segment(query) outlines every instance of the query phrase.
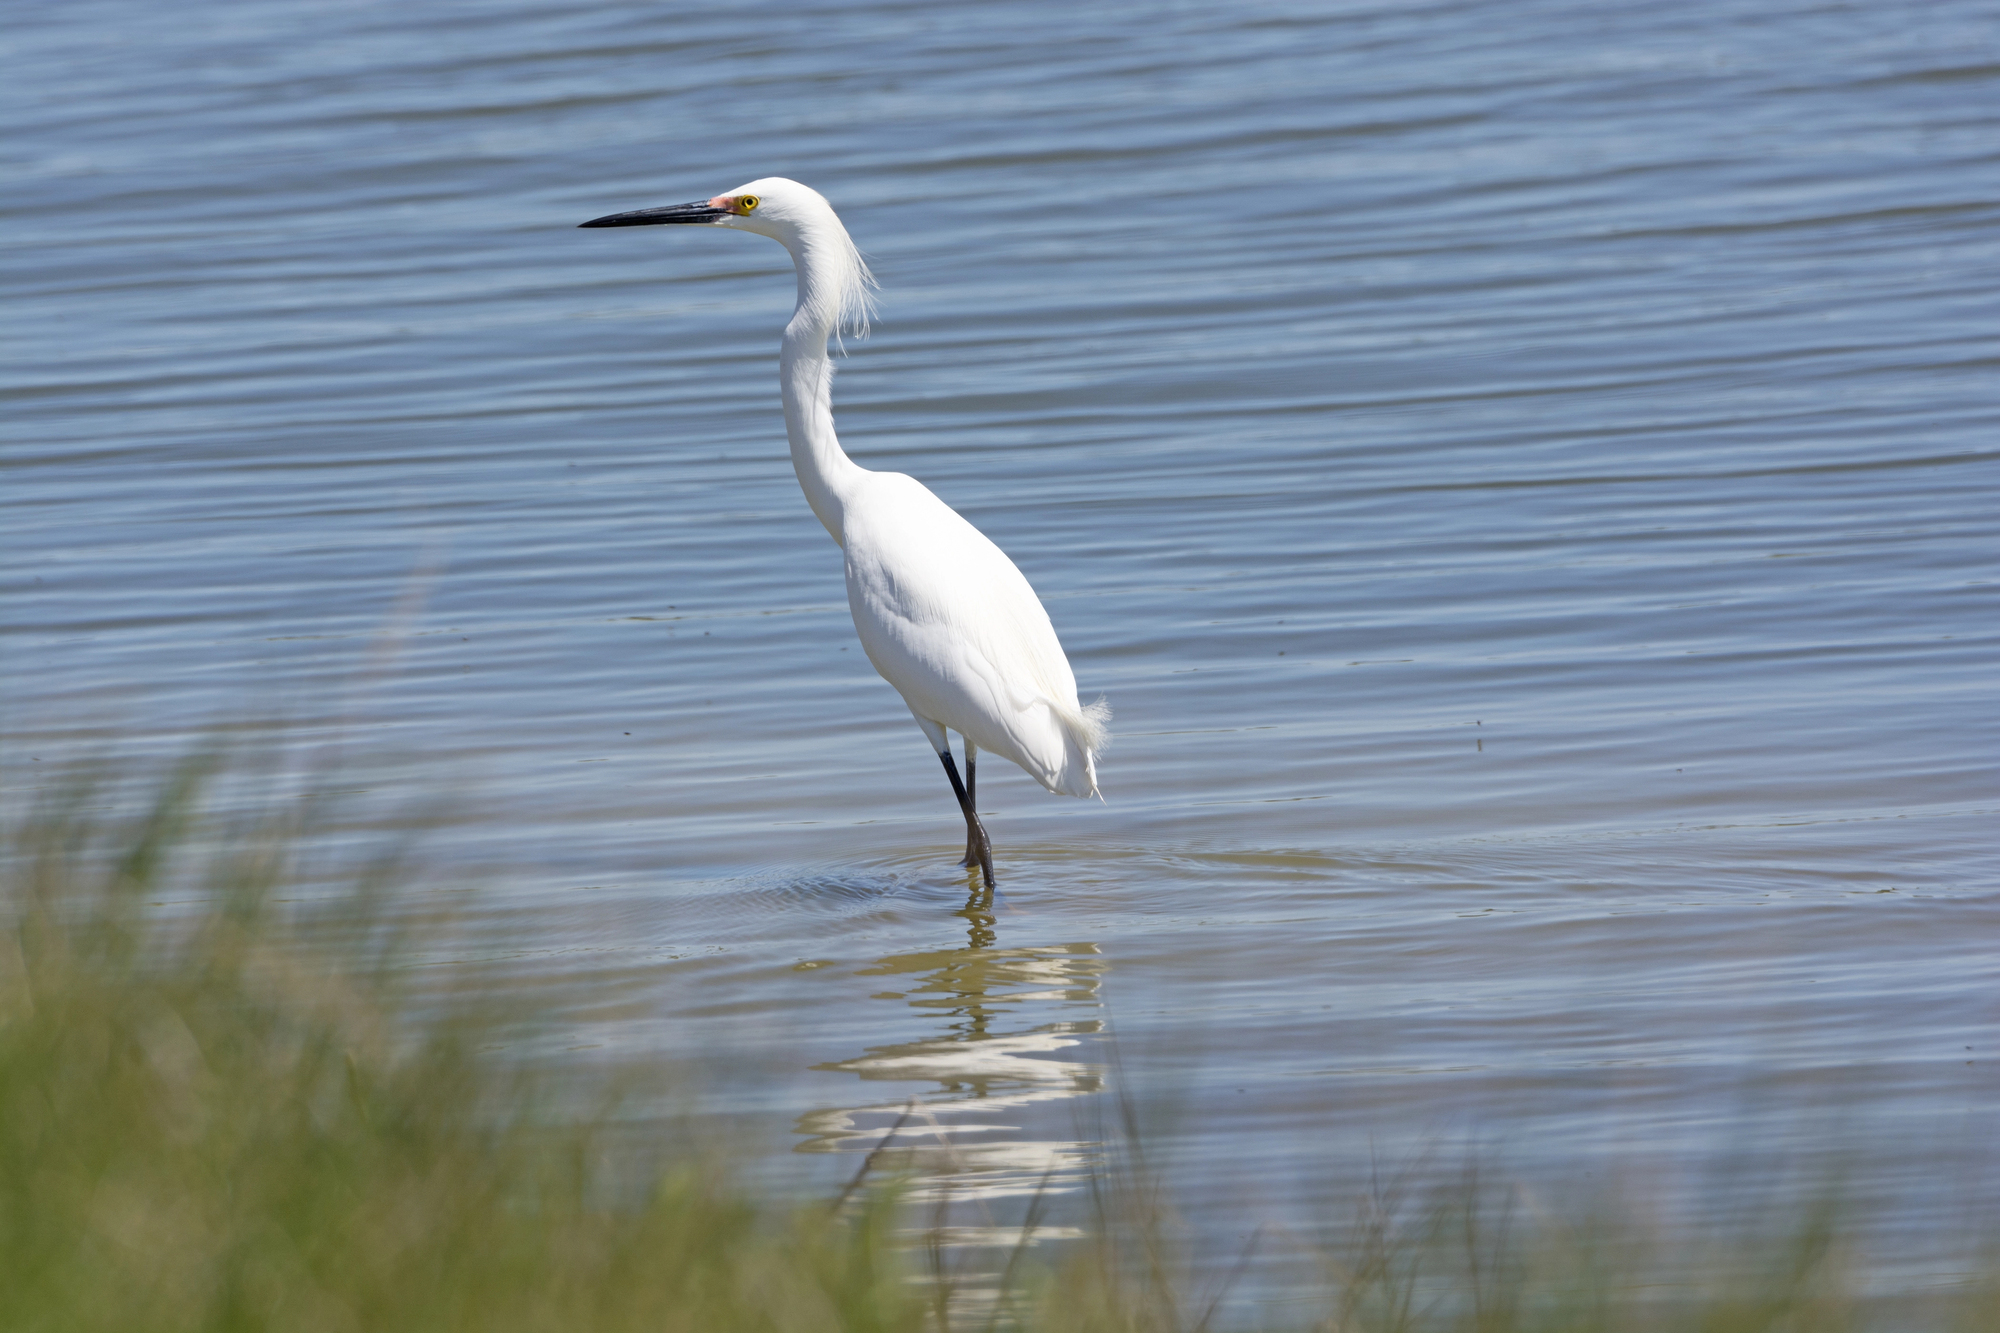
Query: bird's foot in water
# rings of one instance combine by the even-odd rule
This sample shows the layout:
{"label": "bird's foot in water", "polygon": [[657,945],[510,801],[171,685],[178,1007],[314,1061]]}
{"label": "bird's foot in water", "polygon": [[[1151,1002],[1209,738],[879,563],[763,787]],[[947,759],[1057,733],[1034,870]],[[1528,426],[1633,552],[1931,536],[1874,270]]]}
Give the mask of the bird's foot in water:
{"label": "bird's foot in water", "polygon": [[[982,871],[985,885],[990,888],[994,883],[989,839],[977,815],[972,793],[973,789],[961,778],[954,758],[948,747],[940,748],[939,758],[946,772],[966,822],[968,840],[966,856],[961,865],[968,868],[976,862]],[[967,769],[971,769],[970,758]]]}

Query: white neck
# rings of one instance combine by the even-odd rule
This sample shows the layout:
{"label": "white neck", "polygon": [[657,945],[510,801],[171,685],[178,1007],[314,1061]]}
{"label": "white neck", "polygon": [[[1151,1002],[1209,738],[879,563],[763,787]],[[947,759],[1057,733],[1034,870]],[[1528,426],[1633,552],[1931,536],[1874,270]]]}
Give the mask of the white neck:
{"label": "white neck", "polygon": [[845,455],[835,434],[830,395],[833,368],[826,348],[836,320],[834,265],[842,262],[837,246],[845,237],[819,237],[806,230],[785,242],[794,257],[798,280],[798,303],[783,336],[780,371],[786,426],[795,470],[808,503],[837,544],[844,545],[843,522],[846,502],[856,483],[868,473]]}

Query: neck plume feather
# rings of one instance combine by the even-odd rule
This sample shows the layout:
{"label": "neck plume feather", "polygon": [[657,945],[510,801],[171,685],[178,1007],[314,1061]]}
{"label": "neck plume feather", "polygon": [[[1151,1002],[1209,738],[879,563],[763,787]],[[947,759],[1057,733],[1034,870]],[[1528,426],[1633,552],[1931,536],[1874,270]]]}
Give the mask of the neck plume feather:
{"label": "neck plume feather", "polygon": [[798,276],[798,302],[793,322],[824,330],[826,336],[866,336],[874,309],[873,294],[876,284],[861,255],[842,225],[829,214],[824,225],[800,232],[793,250]]}

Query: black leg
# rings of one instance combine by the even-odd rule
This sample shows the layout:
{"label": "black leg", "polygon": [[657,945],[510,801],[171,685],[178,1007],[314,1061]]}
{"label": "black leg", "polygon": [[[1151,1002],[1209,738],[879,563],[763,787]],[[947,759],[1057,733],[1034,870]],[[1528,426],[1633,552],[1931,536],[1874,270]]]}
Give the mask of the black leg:
{"label": "black leg", "polygon": [[973,806],[965,783],[961,780],[955,760],[947,748],[939,756],[967,822],[968,839],[977,853],[977,859],[987,887],[993,887],[994,881],[989,840]]}
{"label": "black leg", "polygon": [[[976,812],[976,753],[969,744],[965,768],[966,804]],[[960,865],[967,868],[980,864],[977,845],[969,825],[966,851]]]}

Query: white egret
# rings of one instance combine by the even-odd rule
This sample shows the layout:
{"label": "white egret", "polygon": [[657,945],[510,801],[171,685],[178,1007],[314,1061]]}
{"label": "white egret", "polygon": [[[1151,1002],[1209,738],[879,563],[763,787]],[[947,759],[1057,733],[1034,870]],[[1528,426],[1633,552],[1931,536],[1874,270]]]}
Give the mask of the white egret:
{"label": "white egret", "polygon": [[[780,377],[790,453],[806,500],[844,554],[846,583],[856,631],[873,666],[899,692],[942,762],[967,824],[966,867],[978,865],[989,888],[993,882],[990,842],[975,808],[977,753],[983,749],[1013,761],[1051,792],[1081,797],[1098,795],[1094,760],[1106,742],[1107,705],[1079,705],[1074,676],[1046,612],[1028,581],[1000,548],[911,476],[862,469],[839,446],[831,413],[829,338],[842,328],[865,333],[872,280],[850,237],[828,202],[814,190],[785,178],[764,178],[707,200],[609,215],[581,224],[589,228],[668,224],[714,225],[759,233],[783,243],[796,263],[798,299],[781,344]],[[966,755],[963,781],[953,758],[947,730],[961,734]]]}

